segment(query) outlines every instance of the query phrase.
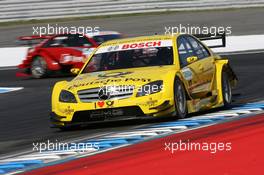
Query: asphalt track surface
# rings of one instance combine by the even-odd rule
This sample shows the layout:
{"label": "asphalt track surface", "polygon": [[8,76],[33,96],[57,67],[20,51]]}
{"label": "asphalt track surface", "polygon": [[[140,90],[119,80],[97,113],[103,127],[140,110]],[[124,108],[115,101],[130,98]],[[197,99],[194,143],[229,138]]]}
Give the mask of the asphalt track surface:
{"label": "asphalt track surface", "polygon": [[[226,27],[232,27],[232,35],[242,35],[263,34],[263,30],[264,26],[263,18],[264,8],[250,8],[246,9],[217,10],[208,11],[190,12],[178,12],[166,14],[148,15],[132,16],[117,17],[97,19],[75,20],[70,21],[66,22],[53,22],[49,24],[52,26],[58,25],[59,26],[63,26],[74,27],[83,26],[100,27],[101,30],[111,30],[118,31],[128,36],[151,35],[156,33],[163,34],[165,31],[164,27],[168,27],[179,26],[179,24],[186,26],[204,26],[209,27],[213,26],[217,27],[221,26]],[[34,31],[32,27],[36,27],[47,26],[47,24],[30,24],[26,25],[11,26],[0,27],[0,47],[16,46],[17,45],[15,41],[17,37],[24,35],[32,35]]]}
{"label": "asphalt track surface", "polygon": [[[16,70],[2,70],[0,73],[0,87],[24,87],[24,89],[19,91],[2,94],[0,96],[0,155],[3,156],[12,152],[12,154],[19,150],[32,149],[32,143],[50,140],[51,141],[65,141],[85,137],[90,138],[111,132],[118,131],[140,127],[154,123],[164,121],[136,121],[138,120],[105,123],[89,125],[79,130],[64,132],[62,132],[57,129],[49,128],[49,118],[51,94],[52,88],[55,82],[66,79],[69,80],[73,77],[63,77],[49,78],[38,80],[28,78],[26,79],[16,78],[15,75]],[[263,89],[264,85],[264,71],[263,66],[264,64],[263,53],[257,54],[231,55],[229,57],[232,66],[239,79],[239,83],[237,87],[234,91],[234,99],[236,104],[249,102],[262,101],[264,98],[264,93]]]}

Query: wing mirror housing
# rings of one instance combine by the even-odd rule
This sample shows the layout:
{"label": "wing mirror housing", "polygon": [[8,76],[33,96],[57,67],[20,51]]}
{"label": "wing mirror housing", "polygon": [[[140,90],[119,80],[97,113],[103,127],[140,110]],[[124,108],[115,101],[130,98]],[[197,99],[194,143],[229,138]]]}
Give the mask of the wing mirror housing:
{"label": "wing mirror housing", "polygon": [[80,73],[80,69],[78,68],[73,68],[70,70],[72,74],[76,75]]}

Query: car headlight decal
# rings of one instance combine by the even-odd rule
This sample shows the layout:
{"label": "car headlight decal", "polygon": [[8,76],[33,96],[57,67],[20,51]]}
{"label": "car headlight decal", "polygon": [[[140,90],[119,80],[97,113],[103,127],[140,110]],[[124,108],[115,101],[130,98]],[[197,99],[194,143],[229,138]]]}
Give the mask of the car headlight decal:
{"label": "car headlight decal", "polygon": [[162,91],[163,87],[163,81],[161,80],[156,80],[158,81],[151,82],[142,86],[139,88],[136,96],[139,97],[152,94],[157,93],[161,91]]}
{"label": "car headlight decal", "polygon": [[60,102],[73,103],[77,103],[76,99],[73,93],[70,92],[65,90],[62,90],[59,96],[59,100]]}

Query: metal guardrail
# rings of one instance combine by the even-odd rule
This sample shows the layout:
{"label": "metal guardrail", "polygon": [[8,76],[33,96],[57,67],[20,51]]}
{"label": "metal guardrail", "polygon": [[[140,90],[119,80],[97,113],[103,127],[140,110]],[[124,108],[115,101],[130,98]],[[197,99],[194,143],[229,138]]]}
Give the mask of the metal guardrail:
{"label": "metal guardrail", "polygon": [[59,0],[55,1],[51,0],[0,0],[0,22],[23,20],[39,19],[62,18],[68,17],[91,16],[109,15],[122,14],[126,14],[141,13],[154,12],[177,11],[195,10],[214,9],[234,8],[257,7],[264,7],[264,0],[239,0],[241,1],[233,0],[190,0],[186,1],[174,0],[175,1],[169,0]]}

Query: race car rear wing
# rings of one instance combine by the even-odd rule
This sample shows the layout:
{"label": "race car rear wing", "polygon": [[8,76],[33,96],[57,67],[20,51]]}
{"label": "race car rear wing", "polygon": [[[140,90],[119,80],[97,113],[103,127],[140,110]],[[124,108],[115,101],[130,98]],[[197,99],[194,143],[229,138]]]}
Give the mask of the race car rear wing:
{"label": "race car rear wing", "polygon": [[[209,43],[214,43],[212,46],[211,46],[207,44],[206,44],[209,48],[213,48],[226,47],[226,37],[225,33],[219,34],[220,33],[213,34],[209,33],[211,34],[195,34],[193,35],[202,41],[220,40],[221,40],[221,44],[218,44],[220,42],[208,42]],[[217,43],[216,45],[215,43],[216,43]]]}
{"label": "race car rear wing", "polygon": [[24,36],[18,37],[17,41],[16,42],[20,45],[27,45],[31,46],[37,44],[46,39],[48,39],[52,37],[54,35],[44,35],[40,36],[36,35],[31,35],[33,36]]}

